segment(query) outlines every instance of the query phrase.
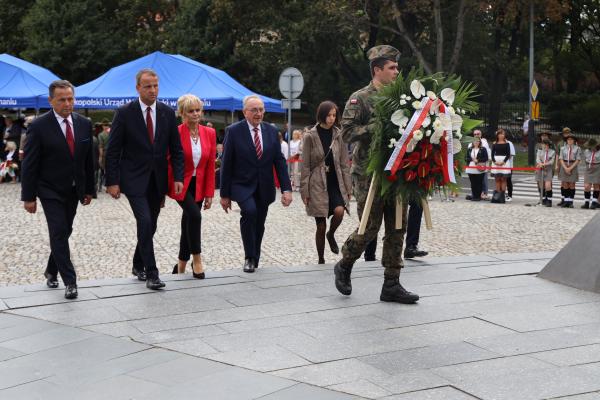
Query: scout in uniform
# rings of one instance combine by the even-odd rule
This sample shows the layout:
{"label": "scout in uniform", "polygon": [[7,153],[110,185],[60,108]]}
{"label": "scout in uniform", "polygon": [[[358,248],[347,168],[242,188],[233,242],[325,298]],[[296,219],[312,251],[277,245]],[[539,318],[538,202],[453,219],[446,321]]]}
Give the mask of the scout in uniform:
{"label": "scout in uniform", "polygon": [[[571,134],[571,129],[565,126],[562,130],[562,143],[560,143],[560,139],[557,143],[558,149],[561,149],[563,145],[564,146],[566,145],[567,141],[566,142],[566,137]],[[561,200],[558,204],[558,206],[563,206],[565,202],[565,190],[561,184]],[[559,159],[559,157],[556,158],[555,170],[555,174],[560,176],[560,172],[561,166]]]}
{"label": "scout in uniform", "polygon": [[542,205],[548,207],[552,207],[552,183],[555,159],[556,155],[555,151],[551,148],[552,144],[547,133],[542,135],[542,144],[541,148],[538,148],[536,156],[536,167],[541,169],[536,170],[536,180],[538,183],[538,188],[543,191],[543,196]]}
{"label": "scout in uniform", "polygon": [[573,208],[573,203],[576,191],[575,186],[578,179],[578,165],[581,161],[582,153],[581,148],[576,143],[576,138],[570,133],[565,136],[566,144],[561,149],[559,156],[560,169],[559,172],[559,179],[565,194],[563,208]]}
{"label": "scout in uniform", "polygon": [[[582,208],[587,209],[594,209],[599,208],[598,199],[600,192],[600,145],[593,137],[586,142],[585,146],[586,148],[584,152],[585,163],[584,184],[584,192],[585,202]],[[591,190],[593,186],[593,197],[590,204]]]}
{"label": "scout in uniform", "polygon": [[[352,290],[350,275],[355,261],[359,258],[369,242],[376,238],[383,218],[385,225],[385,235],[383,239],[383,249],[382,264],[384,268],[384,280],[380,297],[381,301],[405,303],[410,304],[418,301],[419,296],[404,289],[399,281],[400,270],[403,266],[402,257],[403,238],[406,231],[407,208],[405,205],[402,211],[403,229],[395,228],[396,210],[396,202],[386,202],[381,196],[375,195],[371,208],[365,234],[360,236],[357,229],[348,238],[342,248],[342,258],[334,267],[336,289],[344,295],[350,295]],[[366,87],[352,94],[346,104],[342,117],[342,136],[345,142],[354,144],[351,170],[358,214],[362,218],[371,179],[367,174],[368,152],[375,125],[371,120],[373,112],[373,97],[381,87],[394,81],[398,75],[397,62],[399,51],[392,46],[382,45],[374,47],[367,52],[371,70],[372,80]],[[375,193],[379,193],[378,188]]]}

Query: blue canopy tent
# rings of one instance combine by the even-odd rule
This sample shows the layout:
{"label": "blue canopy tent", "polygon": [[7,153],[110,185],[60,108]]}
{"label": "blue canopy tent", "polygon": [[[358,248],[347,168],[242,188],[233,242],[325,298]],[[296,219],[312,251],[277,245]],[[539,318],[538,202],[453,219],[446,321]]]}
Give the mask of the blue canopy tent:
{"label": "blue canopy tent", "polygon": [[8,54],[0,54],[0,107],[13,108],[35,108],[48,107],[47,97],[48,87],[52,81],[60,79],[56,75],[46,69]]}
{"label": "blue canopy tent", "polygon": [[[225,72],[190,59],[181,55],[170,55],[158,51],[113,68],[98,78],[76,88],[76,108],[114,109],[138,97],[135,87],[135,74],[143,68],[151,68],[158,73],[160,85],[159,100],[175,109],[177,99],[182,95],[188,93],[194,94],[203,100],[205,110],[222,110],[233,111],[242,109],[242,101],[245,96],[255,93],[240,84]],[[266,111],[280,113],[286,112],[281,108],[281,101],[264,96],[258,95],[264,100]]]}

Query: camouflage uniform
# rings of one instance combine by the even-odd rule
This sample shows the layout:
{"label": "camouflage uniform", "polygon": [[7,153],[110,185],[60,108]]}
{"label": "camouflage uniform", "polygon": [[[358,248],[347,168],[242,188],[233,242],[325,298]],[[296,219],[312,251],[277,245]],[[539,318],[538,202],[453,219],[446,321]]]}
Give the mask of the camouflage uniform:
{"label": "camouflage uniform", "polygon": [[[395,230],[396,214],[396,201],[385,202],[379,194],[379,188],[375,187],[375,194],[364,235],[358,235],[358,229],[348,237],[342,249],[342,259],[334,266],[335,286],[341,294],[350,295],[352,291],[351,273],[354,262],[359,258],[368,243],[376,237],[381,225],[382,218],[385,222],[385,235],[383,239],[383,251],[382,264],[385,268],[383,284],[380,297],[381,301],[413,304],[419,300],[419,296],[404,289],[399,281],[400,270],[402,266],[401,258],[405,228]],[[354,144],[352,173],[355,196],[357,200],[359,218],[362,218],[370,183],[366,170],[368,163],[368,154],[374,127],[371,121],[373,113],[373,95],[377,92],[372,81],[368,86],[352,94],[346,105],[342,118],[342,137],[346,142]],[[378,77],[387,76],[393,66],[389,62],[396,62],[399,55],[398,49],[383,44],[370,49],[367,54],[374,68],[382,69]],[[402,213],[403,227],[407,225],[407,208],[403,207]]]}
{"label": "camouflage uniform", "polygon": [[[361,220],[370,184],[371,180],[366,171],[369,157],[368,153],[374,126],[370,123],[374,112],[373,95],[377,92],[373,82],[352,94],[347,102],[341,120],[343,141],[353,144],[352,169],[351,168],[354,196],[357,202],[357,211]],[[403,229],[395,229],[395,204],[386,204],[381,196],[375,195],[364,236],[358,234],[358,228],[349,236],[342,249],[342,265],[351,266],[360,257],[366,246],[370,241],[376,238],[383,218],[385,222],[385,235],[383,239],[383,249],[382,264],[385,269],[385,278],[397,278],[403,265],[401,256],[407,221],[407,206],[403,206]]]}

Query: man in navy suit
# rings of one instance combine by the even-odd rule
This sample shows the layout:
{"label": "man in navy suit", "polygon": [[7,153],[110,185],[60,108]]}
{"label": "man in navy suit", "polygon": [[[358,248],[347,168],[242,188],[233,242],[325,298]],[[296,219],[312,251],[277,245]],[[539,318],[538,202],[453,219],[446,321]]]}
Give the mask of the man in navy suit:
{"label": "man in navy suit", "polygon": [[262,122],[265,110],[263,101],[256,95],[244,97],[243,106],[244,120],[231,125],[226,129],[223,156],[221,167],[221,177],[220,200],[222,208],[227,212],[231,207],[231,200],[236,201],[241,210],[240,226],[245,255],[244,272],[252,273],[259,264],[264,227],[269,205],[275,200],[274,169],[280,182],[282,193],[281,201],[285,208],[292,203],[291,185],[287,170],[286,162],[282,154],[277,130],[272,126]]}
{"label": "man in navy suit", "polygon": [[51,83],[49,90],[49,102],[53,109],[37,118],[29,125],[22,168],[22,188],[21,199],[24,203],[24,208],[30,213],[35,213],[37,209],[36,198],[39,198],[47,221],[51,251],[45,273],[48,287],[54,288],[58,287],[57,275],[60,274],[65,286],[65,298],[74,299],[78,296],[75,270],[70,258],[69,240],[78,202],[89,205],[95,192],[94,181],[92,136],[92,125],[88,119],[73,112],[74,100],[74,87],[69,81],[59,80]]}
{"label": "man in navy suit", "polygon": [[132,272],[140,280],[145,280],[147,288],[157,290],[166,285],[160,280],[154,254],[153,239],[161,206],[168,190],[168,165],[167,154],[170,153],[174,177],[174,193],[180,193],[183,187],[183,154],[174,111],[169,107],[157,101],[158,93],[158,76],[152,69],[141,69],[136,76],[136,89],[140,98],[121,107],[116,111],[112,124],[106,151],[105,168],[107,192],[117,200],[121,192],[126,195],[136,220],[137,228],[137,244],[134,255]]}

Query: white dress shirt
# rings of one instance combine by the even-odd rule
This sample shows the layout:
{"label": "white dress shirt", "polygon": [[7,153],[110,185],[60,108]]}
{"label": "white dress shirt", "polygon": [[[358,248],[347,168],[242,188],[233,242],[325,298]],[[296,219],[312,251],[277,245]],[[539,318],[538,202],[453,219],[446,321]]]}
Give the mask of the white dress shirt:
{"label": "white dress shirt", "polygon": [[193,176],[196,176],[196,169],[198,165],[201,158],[202,153],[200,140],[198,135],[197,142],[196,142],[190,137],[193,161],[194,167]]}
{"label": "white dress shirt", "polygon": [[[258,134],[261,144],[261,148],[263,151],[264,153],[264,148],[262,134],[261,126],[260,124],[256,127],[258,130]],[[251,136],[252,143],[254,143],[254,131],[255,127],[253,126],[246,120],[247,123],[249,127]]]}
{"label": "white dress shirt", "polygon": [[[54,115],[58,122],[63,134],[66,139],[66,126],[65,121],[64,123],[65,118],[61,116],[54,111]],[[73,135],[74,140],[75,138],[75,130],[73,124],[72,116],[71,114],[65,119],[67,119],[71,127],[71,128]]]}
{"label": "white dress shirt", "polygon": [[289,148],[288,144],[284,141],[283,141],[279,144],[281,144],[281,152],[282,154],[287,161],[288,158],[288,154]]}
{"label": "white dress shirt", "polygon": [[147,113],[147,108],[149,107],[151,108],[151,112],[153,128],[154,137],[156,137],[156,102],[149,106],[144,103],[139,98],[139,102],[141,107],[143,117],[147,127],[146,119]]}

